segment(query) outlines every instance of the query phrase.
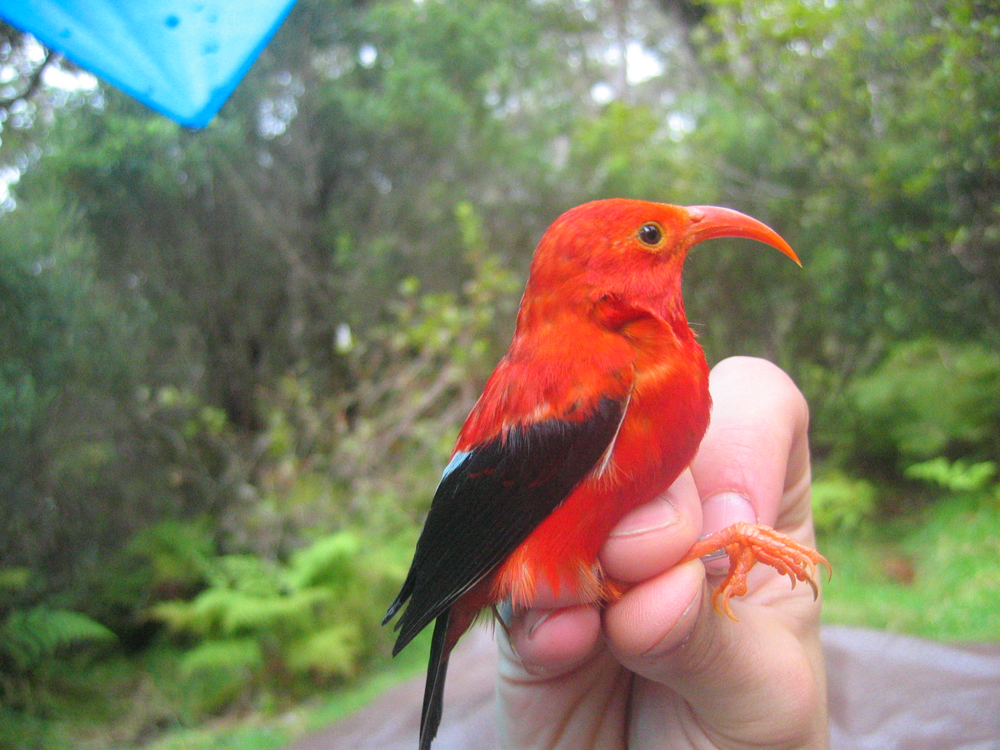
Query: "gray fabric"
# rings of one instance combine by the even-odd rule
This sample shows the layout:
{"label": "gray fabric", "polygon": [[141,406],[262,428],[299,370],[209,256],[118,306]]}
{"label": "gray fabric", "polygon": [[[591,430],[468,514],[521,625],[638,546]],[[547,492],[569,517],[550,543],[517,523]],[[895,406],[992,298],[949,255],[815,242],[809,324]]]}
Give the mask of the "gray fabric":
{"label": "gray fabric", "polygon": [[[877,631],[843,627],[825,627],[822,634],[827,663],[832,750],[1000,750],[1000,644],[956,646]],[[444,718],[433,750],[497,750],[493,697],[496,654],[488,629],[479,628],[468,634],[452,656],[446,691]],[[423,685],[422,676],[397,686],[346,720],[294,742],[287,750],[415,750]]]}

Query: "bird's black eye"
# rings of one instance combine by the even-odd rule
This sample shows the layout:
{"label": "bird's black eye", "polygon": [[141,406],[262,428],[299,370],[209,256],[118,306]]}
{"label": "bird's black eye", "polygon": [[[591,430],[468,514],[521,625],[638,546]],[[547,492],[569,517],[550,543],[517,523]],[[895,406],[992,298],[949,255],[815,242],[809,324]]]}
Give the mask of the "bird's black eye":
{"label": "bird's black eye", "polygon": [[637,235],[640,241],[649,246],[656,246],[662,239],[663,235],[661,227],[655,223],[646,223],[638,231]]}

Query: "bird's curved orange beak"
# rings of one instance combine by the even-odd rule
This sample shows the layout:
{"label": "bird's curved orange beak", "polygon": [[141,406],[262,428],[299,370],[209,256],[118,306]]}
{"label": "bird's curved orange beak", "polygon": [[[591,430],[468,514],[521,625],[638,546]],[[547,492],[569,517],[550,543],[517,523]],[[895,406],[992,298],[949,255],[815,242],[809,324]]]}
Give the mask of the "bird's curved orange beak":
{"label": "bird's curved orange beak", "polygon": [[783,253],[801,267],[801,262],[796,254],[784,239],[768,226],[753,218],[732,209],[713,206],[689,206],[684,209],[689,213],[690,221],[688,236],[692,246],[708,239],[727,237],[738,237],[756,240],[769,245]]}

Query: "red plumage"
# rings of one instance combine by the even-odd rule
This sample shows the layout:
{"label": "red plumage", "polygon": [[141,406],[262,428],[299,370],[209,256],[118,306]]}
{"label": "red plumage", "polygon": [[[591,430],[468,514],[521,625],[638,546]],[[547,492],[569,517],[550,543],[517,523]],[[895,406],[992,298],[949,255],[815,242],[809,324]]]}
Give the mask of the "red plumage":
{"label": "red plumage", "polygon": [[[628,511],[664,492],[691,462],[709,423],[708,366],[686,319],[681,294],[682,265],[691,245],[720,235],[749,237],[769,244],[799,262],[791,248],[768,227],[732,210],[710,207],[683,207],[628,200],[605,200],[582,205],[560,216],[543,236],[534,257],[510,348],[487,382],[482,395],[465,422],[427,518],[407,580],[387,616],[387,622],[407,600],[395,653],[432,620],[436,619],[419,746],[428,749],[438,727],[448,654],[481,609],[508,600],[515,609],[529,605],[539,580],[558,590],[566,585],[590,602],[613,600],[618,592],[603,581],[596,558],[610,531]],[[792,542],[794,554],[783,571],[807,581],[818,556],[801,553]]]}

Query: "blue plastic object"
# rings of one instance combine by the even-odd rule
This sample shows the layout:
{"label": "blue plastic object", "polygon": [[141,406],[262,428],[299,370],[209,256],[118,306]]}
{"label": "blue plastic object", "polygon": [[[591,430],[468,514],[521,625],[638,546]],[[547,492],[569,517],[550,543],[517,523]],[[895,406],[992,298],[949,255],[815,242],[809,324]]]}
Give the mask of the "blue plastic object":
{"label": "blue plastic object", "polygon": [[0,16],[13,26],[30,33],[47,46],[61,52],[82,67],[185,126],[200,128],[208,123],[235,88],[292,7],[294,0],[0,0]]}

